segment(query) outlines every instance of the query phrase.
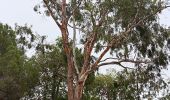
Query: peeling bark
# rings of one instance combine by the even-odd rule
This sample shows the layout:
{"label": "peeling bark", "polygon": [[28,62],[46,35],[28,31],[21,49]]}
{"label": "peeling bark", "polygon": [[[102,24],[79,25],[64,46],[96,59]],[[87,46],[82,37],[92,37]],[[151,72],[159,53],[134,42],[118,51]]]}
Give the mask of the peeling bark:
{"label": "peeling bark", "polygon": [[82,98],[84,87],[85,82],[88,76],[88,74],[86,74],[80,78],[76,85],[75,90],[74,96],[75,94],[74,99],[75,100],[82,100]]}

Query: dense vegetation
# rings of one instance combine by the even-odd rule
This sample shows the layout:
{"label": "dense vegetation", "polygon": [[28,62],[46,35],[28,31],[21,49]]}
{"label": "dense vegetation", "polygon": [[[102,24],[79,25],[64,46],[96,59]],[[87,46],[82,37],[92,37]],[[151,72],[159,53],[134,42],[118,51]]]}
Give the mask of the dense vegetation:
{"label": "dense vegetation", "polygon": [[[20,26],[16,25],[14,29],[7,25],[0,23],[0,100],[31,100],[29,99],[38,100],[99,100],[135,100],[146,99],[151,100],[156,98],[165,100],[169,98],[169,94],[168,81],[163,78],[162,73],[162,69],[166,69],[169,61],[167,43],[170,33],[167,29],[161,26],[158,21],[159,17],[158,15],[163,10],[169,7],[165,0],[164,2],[157,0],[94,0],[69,0],[69,2],[57,0],[45,0],[39,5],[35,6],[34,10],[40,13],[42,4],[43,6],[47,15],[52,17],[61,31],[62,36],[57,38],[55,44],[47,44],[44,42],[46,37],[34,34],[29,26]],[[112,67],[115,69],[109,69],[110,71],[105,75],[98,72],[99,67],[107,65]],[[31,55],[33,57],[27,57],[27,50],[32,50],[36,53]],[[76,39],[76,32],[80,31],[80,39]],[[69,27],[73,28],[73,32],[67,28]],[[77,42],[81,44],[81,46],[77,46]],[[121,71],[116,70],[121,67]],[[74,33],[71,36],[70,33]]]}
{"label": "dense vegetation", "polygon": [[[67,89],[66,82],[67,84],[66,75],[66,71],[67,63],[66,56],[63,51],[62,42],[61,38],[56,39],[56,44],[50,45],[42,43],[46,37],[37,37],[32,33],[31,29],[26,26],[22,27],[17,26],[14,31],[10,26],[1,24],[1,43],[1,47],[0,68],[1,68],[0,72],[1,76],[0,87],[0,98],[3,100],[10,100],[27,99],[31,99],[54,100],[60,100],[67,99]],[[137,69],[125,69],[120,72],[116,72],[115,70],[110,69],[107,75],[98,74],[94,75],[94,73],[91,74],[86,82],[83,97],[84,100],[101,100],[106,98],[110,100],[147,98],[154,98],[163,91],[167,90],[168,83],[163,79],[159,73],[153,74],[151,67],[142,68],[138,67]],[[28,58],[25,53],[28,46],[34,48],[37,52],[30,58]],[[83,55],[78,47],[76,50],[78,65],[82,65]],[[167,99],[168,97],[168,92],[164,92]],[[25,38],[29,36],[30,34],[30,40]]]}

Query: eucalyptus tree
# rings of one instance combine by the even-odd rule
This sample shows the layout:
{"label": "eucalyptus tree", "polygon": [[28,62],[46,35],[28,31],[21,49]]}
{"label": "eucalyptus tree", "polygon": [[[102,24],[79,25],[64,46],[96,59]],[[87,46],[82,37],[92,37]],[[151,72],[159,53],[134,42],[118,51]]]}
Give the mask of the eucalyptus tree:
{"label": "eucalyptus tree", "polygon": [[[159,23],[158,18],[159,20],[158,14],[163,10],[170,6],[166,5],[168,1],[154,0],[67,0],[43,0],[42,4],[45,9],[46,14],[52,17],[59,28],[61,32],[63,42],[63,46],[64,50],[67,60],[67,80],[68,96],[68,100],[79,100],[82,98],[83,90],[84,85],[90,73],[96,71],[99,67],[107,65],[114,66],[116,65],[125,68],[136,64],[142,66],[148,67],[151,65],[154,73],[160,73],[161,69],[166,67],[168,63],[167,54],[165,44],[165,42],[169,36],[167,32]],[[77,43],[75,38],[71,38],[71,33],[67,28],[70,27],[80,31],[83,56],[83,63],[80,70],[77,68],[75,58],[76,56],[74,52],[75,45],[70,45],[71,41]],[[94,51],[98,55],[96,60],[94,62],[90,62],[90,57],[94,55]],[[34,11],[41,12],[37,9],[42,6],[38,5],[40,6],[35,6]],[[130,64],[125,66],[124,62]],[[72,22],[74,25],[70,25]]]}

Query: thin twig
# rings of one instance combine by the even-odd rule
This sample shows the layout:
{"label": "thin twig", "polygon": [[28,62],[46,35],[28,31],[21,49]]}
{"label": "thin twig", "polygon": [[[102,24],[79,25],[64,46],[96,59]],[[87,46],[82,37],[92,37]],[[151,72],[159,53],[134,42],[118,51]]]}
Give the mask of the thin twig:
{"label": "thin twig", "polygon": [[98,67],[106,65],[116,64],[120,64],[119,65],[123,62],[128,62],[137,64],[142,63],[146,64],[151,63],[153,63],[151,61],[147,61],[146,59],[146,61],[138,60],[134,61],[136,60],[124,59],[123,60],[117,61],[112,61],[99,64]]}
{"label": "thin twig", "polygon": [[100,61],[101,62],[106,62],[104,61],[112,59],[116,60],[120,60],[118,58],[114,58],[110,57],[105,59]]}

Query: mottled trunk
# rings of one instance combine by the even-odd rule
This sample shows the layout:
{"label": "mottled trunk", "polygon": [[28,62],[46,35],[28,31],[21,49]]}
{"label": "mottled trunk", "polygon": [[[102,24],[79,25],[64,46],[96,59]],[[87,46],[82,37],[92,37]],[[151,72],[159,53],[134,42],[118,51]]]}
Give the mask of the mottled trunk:
{"label": "mottled trunk", "polygon": [[82,100],[83,93],[84,87],[84,85],[89,73],[85,73],[81,75],[80,78],[75,87],[74,96],[74,100]]}
{"label": "mottled trunk", "polygon": [[83,89],[84,85],[83,87],[83,82],[80,82],[76,85],[75,92],[74,100],[81,100],[82,99]]}
{"label": "mottled trunk", "polygon": [[75,87],[75,90],[74,87],[74,81],[73,83],[75,72],[75,68],[74,63],[75,63],[76,66],[76,62],[74,62],[74,60],[73,53],[72,49],[74,49],[70,46],[69,37],[67,26],[68,22],[66,11],[66,0],[62,0],[62,15],[61,26],[59,25],[62,35],[63,43],[64,50],[67,57],[67,79],[68,95],[68,100],[81,100],[82,95],[83,91],[84,81],[85,83],[86,78],[82,78],[80,82],[79,80]]}
{"label": "mottled trunk", "polygon": [[74,71],[74,65],[73,58],[72,49],[70,48],[68,39],[67,26],[66,27],[67,23],[65,21],[61,22],[63,23],[61,30],[62,34],[63,44],[64,50],[67,57],[67,79],[68,93],[68,100],[74,100],[74,90],[73,83],[74,77],[73,79]]}
{"label": "mottled trunk", "polygon": [[[73,63],[71,61],[73,60],[71,59],[72,60],[68,62],[68,66],[67,70],[68,68],[67,73],[67,79],[68,93],[68,100],[74,100],[74,96],[73,83]],[[67,61],[68,61],[68,60],[67,59]]]}

